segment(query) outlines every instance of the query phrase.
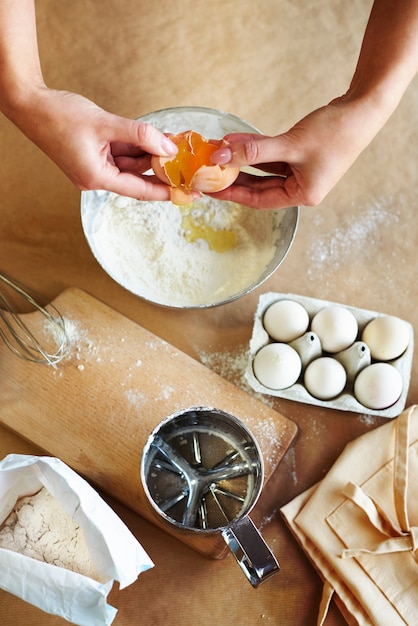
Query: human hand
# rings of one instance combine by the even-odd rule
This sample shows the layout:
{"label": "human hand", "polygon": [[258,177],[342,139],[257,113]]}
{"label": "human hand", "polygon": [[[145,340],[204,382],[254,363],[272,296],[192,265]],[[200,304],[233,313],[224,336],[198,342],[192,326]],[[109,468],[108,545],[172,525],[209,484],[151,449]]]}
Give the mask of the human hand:
{"label": "human hand", "polygon": [[75,185],[81,190],[102,189],[143,200],[170,200],[170,188],[155,177],[143,173],[150,169],[151,155],[168,156],[176,153],[177,148],[166,136],[149,124],[121,117],[108,113],[83,96],[69,92],[40,88],[31,99],[30,111],[24,116],[20,111],[20,116],[16,123],[23,132],[50,157]]}
{"label": "human hand", "polygon": [[253,166],[268,175],[257,175],[241,172],[235,183],[224,191],[212,195],[218,198],[232,201],[258,209],[278,209],[291,206],[313,206],[320,203],[353,163],[377,131],[363,113],[360,107],[342,97],[308,115],[286,133],[272,137],[254,134],[231,134],[224,137],[231,144],[215,152],[212,156],[212,161],[219,164],[235,166]]}

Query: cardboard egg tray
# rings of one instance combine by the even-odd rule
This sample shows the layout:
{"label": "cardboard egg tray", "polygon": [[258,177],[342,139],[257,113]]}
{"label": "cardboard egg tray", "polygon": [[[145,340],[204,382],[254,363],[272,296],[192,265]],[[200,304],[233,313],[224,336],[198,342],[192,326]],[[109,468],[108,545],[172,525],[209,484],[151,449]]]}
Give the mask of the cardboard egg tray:
{"label": "cardboard egg tray", "polygon": [[[345,389],[336,397],[331,400],[321,400],[312,396],[303,385],[303,378],[305,369],[303,366],[301,374],[297,382],[288,388],[277,390],[271,389],[261,384],[254,374],[253,369],[253,360],[258,351],[267,344],[275,342],[268,334],[263,325],[263,317],[266,310],[276,301],[288,299],[300,303],[308,311],[310,322],[317,312],[330,305],[337,305],[342,306],[351,312],[357,320],[359,329],[356,341],[360,341],[363,328],[373,319],[383,314],[338,303],[291,294],[283,294],[270,292],[260,296],[254,320],[253,330],[249,348],[249,358],[245,374],[247,380],[252,389],[257,392],[309,404],[342,410],[390,418],[398,416],[405,406],[409,386],[413,354],[413,326],[407,322],[410,333],[410,340],[407,348],[401,356],[389,362],[400,372],[403,383],[402,393],[397,401],[389,407],[379,410],[370,409],[361,404],[355,397],[353,393],[353,380],[348,379]],[[334,356],[324,352],[322,356]],[[377,361],[372,359],[372,363]]]}

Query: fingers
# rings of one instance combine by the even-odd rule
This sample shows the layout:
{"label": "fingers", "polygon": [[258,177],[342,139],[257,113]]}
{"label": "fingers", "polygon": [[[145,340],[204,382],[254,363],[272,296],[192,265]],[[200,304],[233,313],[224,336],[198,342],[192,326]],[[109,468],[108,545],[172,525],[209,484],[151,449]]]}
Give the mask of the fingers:
{"label": "fingers", "polygon": [[[140,156],[114,156],[113,159],[115,165],[120,171],[136,173],[137,174],[142,174],[147,171],[151,169],[151,155],[142,153]],[[113,147],[112,150],[113,153]]]}
{"label": "fingers", "polygon": [[238,204],[250,207],[254,209],[263,210],[275,210],[293,206],[293,204],[289,199],[284,189],[269,188],[261,191],[252,188],[236,186],[216,194],[210,194],[219,199],[234,202]]}
{"label": "fingers", "polygon": [[252,134],[241,134],[228,135],[224,138],[229,142],[229,145],[221,148],[213,153],[211,159],[213,163],[224,165],[228,165],[241,167],[247,165],[254,165],[284,161],[284,143],[280,137],[270,137],[262,135]]}
{"label": "fingers", "polygon": [[111,152],[114,157],[128,157],[135,158],[140,157],[147,153],[139,146],[124,142],[116,141],[111,142]]}
{"label": "fingers", "polygon": [[177,146],[164,134],[149,123],[137,120],[132,120],[125,118],[111,115],[108,125],[108,131],[112,134],[116,150],[120,151],[124,143],[132,146],[130,155],[135,157],[135,147],[139,147],[144,151],[154,155],[163,156],[171,156],[177,154]]}
{"label": "fingers", "polygon": [[257,209],[279,209],[298,205],[300,200],[298,187],[295,183],[294,176],[287,179],[275,176],[253,176],[242,173],[235,184],[221,192],[210,195],[219,199],[230,201]]}
{"label": "fingers", "polygon": [[170,200],[170,187],[160,182],[155,182],[155,177],[141,177],[129,172],[117,172],[115,176],[110,177],[106,181],[104,189],[125,196],[134,198],[141,201],[145,200],[156,201],[166,201]]}

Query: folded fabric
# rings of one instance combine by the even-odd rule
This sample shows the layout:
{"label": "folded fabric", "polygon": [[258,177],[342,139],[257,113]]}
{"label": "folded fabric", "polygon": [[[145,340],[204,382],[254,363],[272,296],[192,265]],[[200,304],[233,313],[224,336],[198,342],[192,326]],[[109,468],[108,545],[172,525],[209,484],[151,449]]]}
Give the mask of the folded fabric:
{"label": "folded fabric", "polygon": [[281,509],[283,517],[324,580],[323,598],[319,608],[318,625],[323,624],[333,594],[347,622],[354,625],[403,626],[417,624],[418,617],[418,406],[412,406],[392,421],[360,437],[349,444],[323,480],[318,484],[296,498]]}

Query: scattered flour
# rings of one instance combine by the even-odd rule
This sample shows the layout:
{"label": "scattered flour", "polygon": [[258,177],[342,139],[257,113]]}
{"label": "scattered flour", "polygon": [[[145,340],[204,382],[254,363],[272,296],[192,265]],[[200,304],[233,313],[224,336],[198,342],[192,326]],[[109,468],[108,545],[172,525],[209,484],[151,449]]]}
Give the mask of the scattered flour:
{"label": "scattered flour", "polygon": [[245,290],[254,284],[273,258],[280,229],[272,211],[261,212],[233,203],[226,203],[205,196],[193,204],[190,210],[194,223],[203,228],[234,232],[237,244],[223,253],[212,250],[205,238],[191,242],[187,241],[183,224],[184,210],[168,202],[142,202],[113,194],[105,194],[101,206],[95,208],[89,237],[94,253],[106,271],[128,290],[154,302],[170,306],[200,306],[222,301]]}
{"label": "scattered flour", "polygon": [[358,255],[361,251],[365,252],[370,249],[378,236],[379,228],[392,229],[394,224],[398,223],[400,218],[393,209],[393,198],[384,198],[365,209],[353,219],[349,219],[351,214],[348,213],[346,225],[332,230],[326,237],[315,237],[313,242],[308,251],[310,262],[309,275],[316,275],[319,267],[325,266],[331,266],[336,269],[350,261],[354,255]]}
{"label": "scattered flour", "polygon": [[282,462],[283,465],[283,471],[286,471],[286,474],[292,482],[294,486],[298,486],[299,482],[298,472],[297,470],[296,453],[295,449],[292,445],[288,450]]}
{"label": "scattered flour", "polygon": [[245,391],[250,393],[258,398],[261,398],[267,405],[266,397],[261,394],[256,393],[248,384],[245,377],[245,372],[249,357],[249,351],[248,347],[238,346],[235,350],[214,352],[206,352],[198,351],[198,355],[201,362],[207,367]]}
{"label": "scattered flour", "polygon": [[262,402],[267,406],[274,407],[274,398],[261,393],[256,392],[248,383],[245,376],[245,372],[249,358],[249,346],[237,346],[236,350],[231,350],[207,352],[197,350],[200,361],[207,367],[219,375]]}
{"label": "scattered flour", "polygon": [[373,428],[379,425],[380,421],[381,418],[379,418],[373,415],[367,414],[360,414],[357,416],[357,420],[368,427],[373,427]]}
{"label": "scattered flour", "polygon": [[[245,370],[247,366],[249,354],[247,348],[238,348],[234,351],[230,351],[203,353],[199,353],[199,358],[204,365],[241,389],[262,402],[266,406],[273,407],[274,403],[274,399],[262,394],[255,392],[248,384],[245,377]],[[278,462],[278,455],[281,448],[281,435],[277,431],[277,427],[270,415],[260,419],[256,418],[251,428],[258,443],[265,454],[265,460],[274,465]]]}
{"label": "scattered flour", "polygon": [[147,404],[148,400],[149,400],[147,396],[143,394],[139,391],[135,389],[128,389],[125,393],[125,395],[130,404],[136,408],[139,408]]}
{"label": "scattered flour", "polygon": [[65,317],[63,318],[65,330],[67,338],[67,356],[75,358],[79,361],[83,356],[87,355],[90,357],[94,356],[100,363],[101,358],[99,354],[99,348],[89,337],[87,330],[82,326],[81,322]]}
{"label": "scattered flour", "polygon": [[241,387],[246,387],[246,382],[244,377],[244,373],[248,359],[248,349],[244,347],[239,347],[233,351],[209,352],[197,352],[202,363],[207,367],[227,379]]}
{"label": "scattered flour", "polygon": [[0,527],[0,548],[7,549],[24,555],[28,557],[77,572],[99,581],[99,577],[92,563],[82,530],[64,510],[56,499],[51,495],[47,489],[42,488],[38,493],[21,498],[17,501],[13,510]]}

